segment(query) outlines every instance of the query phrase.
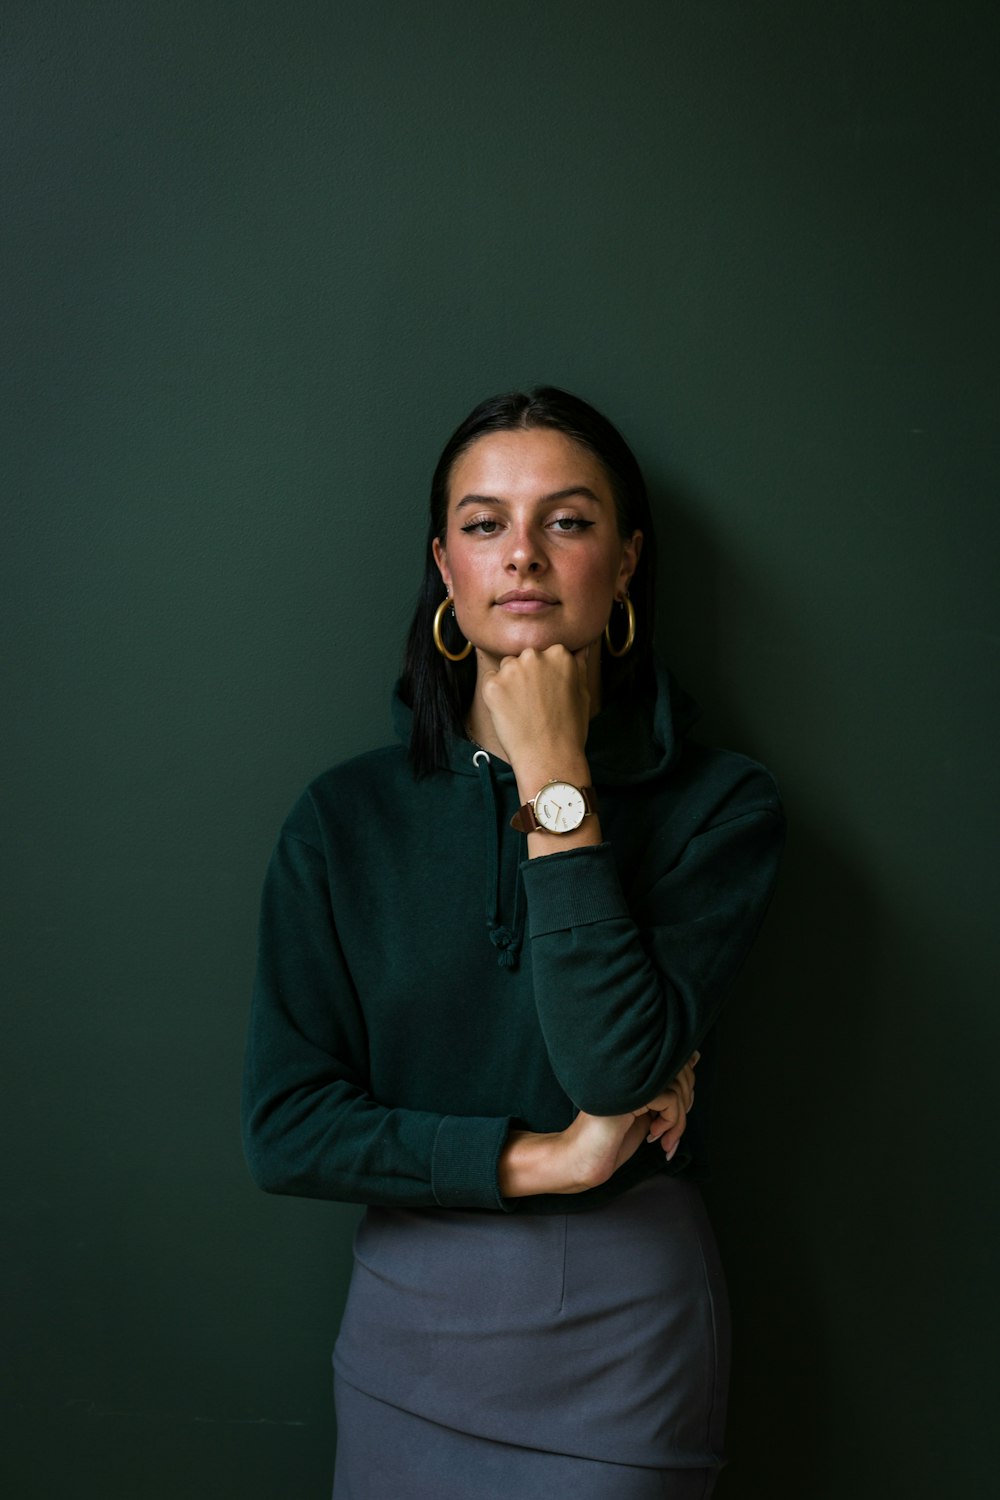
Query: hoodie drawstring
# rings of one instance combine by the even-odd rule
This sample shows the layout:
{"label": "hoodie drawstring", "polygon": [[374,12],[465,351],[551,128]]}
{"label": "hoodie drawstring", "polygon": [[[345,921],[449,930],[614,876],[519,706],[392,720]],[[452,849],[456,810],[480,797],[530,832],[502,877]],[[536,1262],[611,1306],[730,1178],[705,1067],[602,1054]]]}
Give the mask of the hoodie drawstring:
{"label": "hoodie drawstring", "polygon": [[512,926],[508,927],[500,922],[500,870],[497,803],[490,754],[479,748],[473,756],[473,762],[479,772],[483,803],[487,864],[486,913],[490,940],[498,951],[498,965],[509,970],[517,967],[523,934],[521,910],[522,902],[522,883],[517,870]]}

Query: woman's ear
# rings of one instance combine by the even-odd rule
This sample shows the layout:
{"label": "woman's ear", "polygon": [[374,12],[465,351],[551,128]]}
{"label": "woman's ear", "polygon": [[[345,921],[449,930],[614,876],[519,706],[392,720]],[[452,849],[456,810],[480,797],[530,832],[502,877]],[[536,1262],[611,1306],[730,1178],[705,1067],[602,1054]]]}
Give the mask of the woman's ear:
{"label": "woman's ear", "polygon": [[432,543],[432,554],[441,576],[448,594],[452,595],[451,576],[447,566],[446,551],[439,538],[435,537]]}
{"label": "woman's ear", "polygon": [[624,541],[622,560],[619,575],[619,584],[626,589],[636,569],[642,549],[643,535],[642,531],[636,530],[631,537]]}

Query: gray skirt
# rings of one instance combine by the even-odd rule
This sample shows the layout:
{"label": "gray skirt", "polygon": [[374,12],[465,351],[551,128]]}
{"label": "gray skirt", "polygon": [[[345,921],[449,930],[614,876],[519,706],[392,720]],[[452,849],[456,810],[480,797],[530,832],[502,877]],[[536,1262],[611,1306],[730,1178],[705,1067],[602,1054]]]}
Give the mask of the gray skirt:
{"label": "gray skirt", "polygon": [[[555,1459],[599,1466],[620,1466],[647,1481],[664,1471],[686,1471],[698,1488],[678,1489],[677,1494],[708,1494],[698,1475],[713,1475],[721,1465],[729,1366],[729,1320],[725,1284],[712,1231],[697,1186],[667,1175],[650,1178],[601,1208],[563,1215],[527,1215],[439,1209],[368,1209],[356,1232],[354,1270],[341,1330],[334,1349],[339,1427],[336,1500],[391,1493],[403,1500],[425,1495],[424,1480],[437,1464],[441,1472],[427,1495],[487,1496],[495,1489],[470,1487],[472,1473],[483,1479],[500,1463],[499,1496],[515,1462],[538,1468],[538,1494]],[[625,1488],[616,1480],[585,1494],[669,1495],[673,1488]],[[506,1496],[534,1493],[518,1468],[518,1489],[507,1485]],[[392,1462],[411,1476],[402,1489]],[[419,1450],[424,1456],[416,1472],[409,1464]]]}

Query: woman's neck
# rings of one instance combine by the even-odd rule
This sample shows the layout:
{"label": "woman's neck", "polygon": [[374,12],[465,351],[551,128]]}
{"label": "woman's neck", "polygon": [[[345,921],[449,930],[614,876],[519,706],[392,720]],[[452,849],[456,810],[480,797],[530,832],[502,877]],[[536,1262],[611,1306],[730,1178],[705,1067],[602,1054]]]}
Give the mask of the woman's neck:
{"label": "woman's neck", "polygon": [[466,732],[470,740],[478,747],[499,758],[506,760],[506,754],[497,737],[492,718],[481,698],[478,683],[470,709],[465,721]]}

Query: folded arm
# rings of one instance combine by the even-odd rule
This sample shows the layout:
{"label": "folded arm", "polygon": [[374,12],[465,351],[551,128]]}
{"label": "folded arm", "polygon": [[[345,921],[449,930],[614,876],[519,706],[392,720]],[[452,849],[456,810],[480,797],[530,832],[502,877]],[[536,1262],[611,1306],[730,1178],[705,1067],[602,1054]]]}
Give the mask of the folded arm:
{"label": "folded arm", "polygon": [[528,896],[530,942],[537,1012],[553,1068],[566,1093],[580,1108],[595,1114],[618,1114],[644,1105],[661,1093],[706,1036],[758,930],[770,896],[783,837],[783,823],[775,795],[772,806],[761,805],[696,834],[673,864],[654,875],[646,888],[624,893],[610,844],[604,843],[528,861],[521,867]]}

